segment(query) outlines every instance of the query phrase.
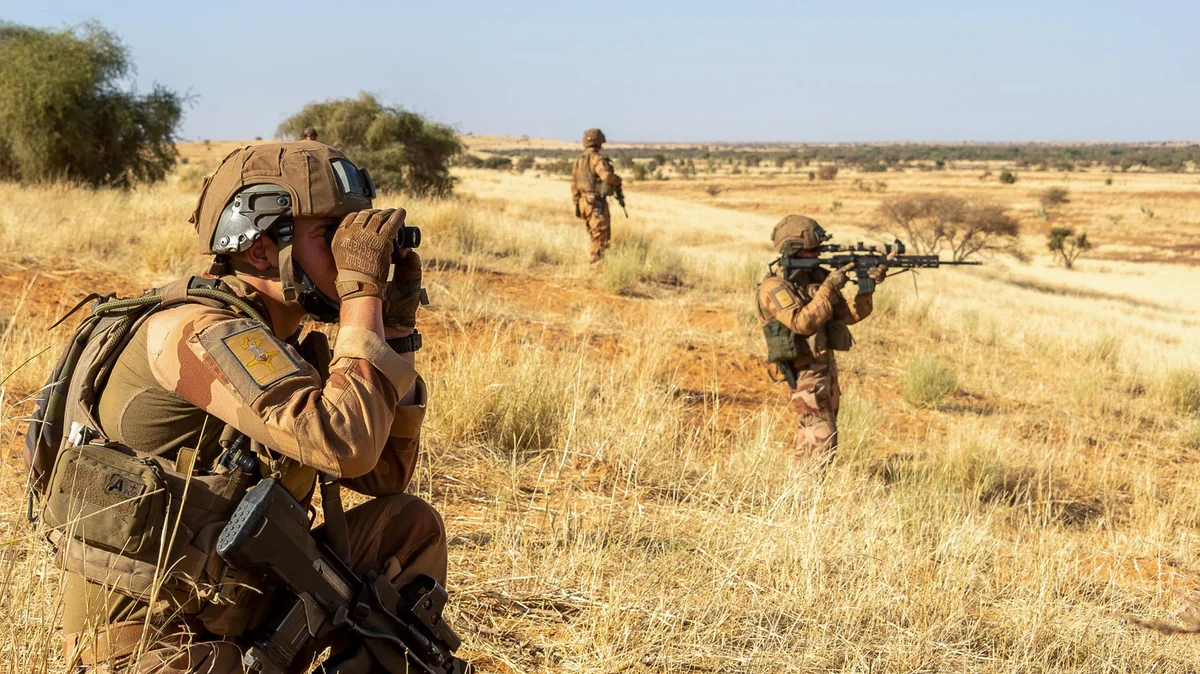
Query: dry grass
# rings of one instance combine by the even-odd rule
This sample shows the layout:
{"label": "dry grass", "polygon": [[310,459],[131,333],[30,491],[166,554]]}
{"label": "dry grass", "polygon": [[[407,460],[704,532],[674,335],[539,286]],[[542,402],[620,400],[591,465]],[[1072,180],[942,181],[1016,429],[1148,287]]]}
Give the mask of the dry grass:
{"label": "dry grass", "polygon": [[[875,316],[854,329],[859,345],[842,359],[844,396],[839,459],[821,476],[806,474],[786,458],[793,426],[780,388],[767,383],[749,292],[770,258],[764,239],[780,214],[840,199],[851,224],[880,197],[850,190],[850,177],[812,183],[749,176],[714,198],[701,190],[705,180],[631,185],[631,219],[615,218],[618,245],[635,263],[625,283],[587,265],[584,227],[570,215],[564,180],[468,170],[457,201],[429,202],[386,196],[425,229],[432,305],[421,318],[428,345],[419,363],[432,388],[424,455],[414,489],[444,512],[450,538],[453,621],[467,642],[462,653],[486,671],[1068,671],[1194,671],[1195,644],[1128,626],[1119,614],[1166,618],[1198,578],[1194,559],[1200,515],[1195,449],[1200,443],[1195,401],[1195,268],[1155,264],[1082,263],[1079,274],[1049,270],[1047,263],[922,274],[917,286],[901,275],[881,286]],[[16,366],[66,334],[42,330],[92,284],[120,284],[126,292],[187,268],[190,196],[166,186],[129,195],[0,187],[5,243],[0,360],[5,465],[0,481],[0,564],[0,672],[61,672],[55,632],[59,581],[46,549],[21,523],[23,477],[11,467],[23,404],[50,365],[46,355]],[[957,386],[927,410],[904,402],[906,367],[914,353],[956,371]],[[950,172],[887,177],[888,193],[1005,189],[997,183]],[[1055,177],[1084,217],[1104,217],[1082,176]],[[130,241],[147,241],[146,225],[160,227],[163,248],[128,250]],[[1189,176],[1153,177],[1152,191],[1173,193]],[[1013,194],[1025,200],[1039,185],[1025,173]],[[828,227],[843,240],[861,235],[838,222]],[[1136,192],[1143,177],[1130,177],[1113,186]],[[70,239],[73,253],[63,254],[50,244]]]}

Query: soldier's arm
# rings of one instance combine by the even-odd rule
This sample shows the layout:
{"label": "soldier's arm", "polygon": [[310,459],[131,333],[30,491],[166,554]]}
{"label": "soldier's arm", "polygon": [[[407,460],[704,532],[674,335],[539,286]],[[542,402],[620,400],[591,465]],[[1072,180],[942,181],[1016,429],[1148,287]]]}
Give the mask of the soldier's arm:
{"label": "soldier's arm", "polygon": [[848,325],[852,325],[865,319],[872,313],[873,307],[873,293],[862,294],[856,295],[853,302],[848,302],[843,298],[841,303],[845,308],[845,317],[841,319]]}
{"label": "soldier's arm", "polygon": [[355,491],[370,496],[384,496],[405,493],[415,469],[420,443],[420,431],[425,413],[428,396],[424,382],[419,376],[413,388],[411,400],[402,400],[395,410],[395,414],[388,438],[378,461],[371,471],[362,476],[341,480],[342,484]]}
{"label": "soldier's arm", "polygon": [[614,187],[621,186],[622,182],[621,178],[614,172],[610,159],[598,154],[594,154],[592,160],[592,169],[603,182]]}
{"label": "soldier's arm", "polygon": [[374,468],[390,435],[400,394],[409,390],[418,378],[413,366],[391,350],[380,336],[371,330],[347,325],[340,329],[326,381],[291,347],[275,338],[265,326],[221,310],[189,305],[161,312],[148,320],[150,366],[161,385],[277,452],[337,477],[357,477]]}
{"label": "soldier's arm", "polygon": [[780,321],[790,330],[803,336],[813,335],[827,322],[833,317],[834,299],[835,290],[823,284],[813,296],[812,300],[806,304],[802,303],[791,287],[783,283],[777,284],[764,284],[760,290],[760,303],[772,317]]}

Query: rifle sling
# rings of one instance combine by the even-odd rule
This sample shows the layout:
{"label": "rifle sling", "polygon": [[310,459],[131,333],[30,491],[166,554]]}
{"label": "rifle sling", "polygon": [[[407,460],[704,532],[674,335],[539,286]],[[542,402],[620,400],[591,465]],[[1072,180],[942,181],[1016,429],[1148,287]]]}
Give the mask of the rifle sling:
{"label": "rifle sling", "polygon": [[327,541],[331,550],[348,569],[351,565],[348,524],[341,497],[338,479],[322,473],[320,480],[321,484],[322,503]]}

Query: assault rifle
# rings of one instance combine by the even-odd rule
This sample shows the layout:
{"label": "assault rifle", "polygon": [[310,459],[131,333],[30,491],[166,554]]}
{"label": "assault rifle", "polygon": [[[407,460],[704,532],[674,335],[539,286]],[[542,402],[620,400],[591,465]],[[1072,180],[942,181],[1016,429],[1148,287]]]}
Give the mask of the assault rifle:
{"label": "assault rifle", "polygon": [[334,655],[323,664],[324,672],[342,674],[414,671],[429,674],[465,674],[472,671],[469,665],[452,654],[462,642],[441,615],[448,596],[440,584],[425,575],[398,591],[388,581],[373,572],[360,579],[340,559],[312,537],[306,509],[274,478],[265,479],[247,492],[218,538],[217,553],[235,568],[262,573],[282,582],[290,592],[255,636],[242,661],[248,673],[285,674],[306,642],[340,631],[361,636],[361,646]]}
{"label": "assault rifle", "polygon": [[853,276],[850,280],[859,285],[858,294],[874,292],[876,283],[869,275],[870,270],[880,265],[886,265],[889,270],[898,268],[900,273],[917,269],[935,269],[941,266],[951,266],[982,265],[977,261],[941,260],[937,255],[908,255],[904,244],[897,238],[893,244],[887,244],[881,249],[876,246],[865,246],[861,241],[855,246],[828,244],[818,247],[819,253],[832,255],[810,258],[784,256],[769,265],[772,273],[779,267],[783,268],[786,278],[792,280],[798,272],[823,267],[834,270],[853,263]]}
{"label": "assault rifle", "polygon": [[626,209],[625,198],[622,186],[618,186],[614,188],[614,195],[618,203],[621,207],[624,214],[627,219],[628,217],[628,213]]}
{"label": "assault rifle", "polygon": [[[916,269],[935,269],[941,266],[973,266],[983,264],[977,261],[953,261],[941,260],[937,255],[908,255],[904,244],[897,238],[893,244],[884,245],[882,249],[875,246],[865,246],[861,241],[855,246],[831,244],[821,245],[818,250],[823,256],[804,258],[784,255],[770,264],[770,270],[773,274],[781,266],[788,281],[793,280],[799,272],[823,267],[832,270],[838,269],[853,263],[853,276],[850,280],[858,285],[858,294],[874,293],[876,281],[869,276],[870,271],[880,265],[886,265],[888,269],[900,269],[893,275]],[[796,388],[798,374],[792,362],[774,362],[791,388]]]}

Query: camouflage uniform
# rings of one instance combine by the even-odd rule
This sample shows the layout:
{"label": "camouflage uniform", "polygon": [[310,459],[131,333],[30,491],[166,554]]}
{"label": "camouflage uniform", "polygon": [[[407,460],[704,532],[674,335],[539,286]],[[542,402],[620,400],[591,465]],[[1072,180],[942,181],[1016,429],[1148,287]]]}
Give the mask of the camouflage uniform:
{"label": "camouflage uniform", "polygon": [[[789,280],[779,275],[766,275],[756,290],[757,308],[762,326],[775,320],[803,340],[802,353],[793,360],[797,382],[791,390],[790,405],[799,418],[795,453],[798,458],[828,458],[837,448],[837,420],[841,393],[834,350],[848,350],[851,342],[847,327],[868,317],[873,310],[873,293],[858,294],[849,302],[839,289],[826,282],[831,273],[819,268],[798,274]],[[794,240],[795,230],[817,226],[814,220],[789,215],[776,226],[775,242],[777,247]],[[815,250],[820,241],[808,240],[802,248]]]}
{"label": "camouflage uniform", "polygon": [[[348,325],[339,329],[333,349],[321,331],[280,339],[270,328],[217,302],[193,301],[165,307],[144,320],[123,347],[94,405],[103,436],[135,451],[176,462],[194,451],[195,466],[212,467],[223,448],[217,443],[227,426],[247,436],[262,474],[276,476],[300,503],[310,504],[319,471],[339,480],[340,485],[375,498],[346,512],[350,567],[359,574],[376,569],[399,589],[421,574],[445,584],[447,560],[444,528],[437,511],[415,496],[405,493],[414,470],[426,400],[425,386],[413,366],[374,331]],[[122,571],[86,566],[88,578],[68,572],[64,597],[63,633],[67,659],[76,670],[159,672],[242,672],[240,638],[264,619],[271,602],[250,578],[205,552],[206,529],[188,530],[184,554],[197,553],[202,564],[180,572],[181,563],[168,574],[176,584],[185,582],[192,592],[164,591],[153,605],[119,587]],[[232,153],[225,161],[238,164],[243,175],[255,170],[256,157],[267,156],[304,182],[317,183],[321,170],[342,156],[323,145],[301,142]],[[229,274],[220,278],[225,290],[243,299],[265,317],[268,309],[250,285]],[[305,187],[295,202],[306,208],[324,198],[328,212],[345,199]],[[315,644],[296,664],[300,672],[326,644]],[[185,504],[209,495],[189,490]],[[415,404],[399,404],[408,391],[415,392]],[[200,225],[202,240],[210,240],[212,229]],[[222,180],[221,169],[205,190]],[[283,181],[276,167],[270,180]],[[132,662],[142,640],[142,657]],[[336,206],[353,213],[355,204]],[[181,520],[188,525],[186,505]],[[220,522],[207,535],[219,533]]]}
{"label": "camouflage uniform", "polygon": [[584,136],[585,151],[576,159],[573,167],[571,189],[577,215],[585,221],[591,242],[590,247],[590,261],[596,262],[602,259],[611,239],[611,215],[607,199],[612,190],[622,184],[621,178],[614,172],[611,160],[600,152],[600,146],[606,140],[599,129],[589,129]]}
{"label": "camouflage uniform", "polygon": [[[262,454],[275,458],[273,469],[301,502],[310,500],[318,470],[342,478],[342,485],[376,498],[347,512],[352,566],[357,573],[383,568],[398,588],[422,573],[444,583],[446,574],[445,534],[438,514],[419,498],[405,493],[414,468],[425,401],[424,387],[411,364],[369,331],[351,328],[342,329],[331,352],[322,332],[309,332],[302,341],[277,339],[263,326],[223,308],[188,303],[153,314],[122,352],[98,403],[101,424],[110,438],[143,453],[172,456],[184,447],[196,448],[203,461],[219,454],[218,431],[228,423],[249,436]],[[180,606],[162,606],[150,613],[147,606],[73,574],[68,577],[63,627],[69,649],[79,649],[85,663],[121,657],[130,637],[136,645],[146,616],[151,618],[150,646],[137,671],[240,671],[240,667],[207,669],[199,664],[236,655],[236,640],[222,641],[223,625],[245,619],[252,625],[261,615],[230,620],[227,609],[204,609],[196,614],[179,614]],[[233,276],[222,279],[236,294],[253,300],[255,294]],[[397,407],[400,394],[416,385],[421,404]],[[101,629],[95,654],[90,652],[93,629]],[[112,644],[105,644],[103,625],[110,624]]]}

